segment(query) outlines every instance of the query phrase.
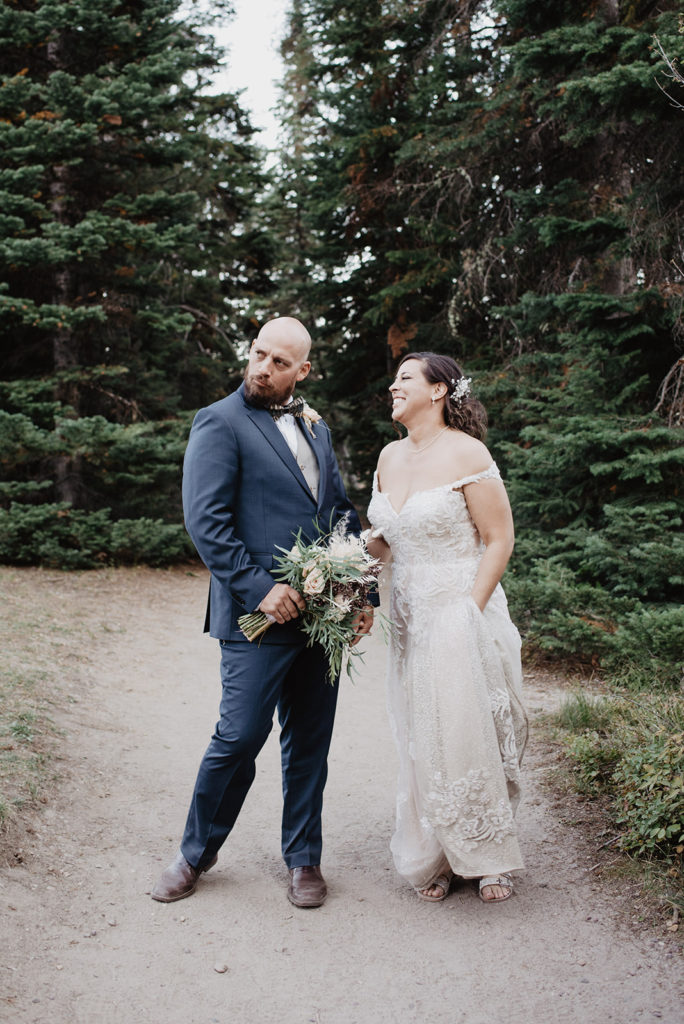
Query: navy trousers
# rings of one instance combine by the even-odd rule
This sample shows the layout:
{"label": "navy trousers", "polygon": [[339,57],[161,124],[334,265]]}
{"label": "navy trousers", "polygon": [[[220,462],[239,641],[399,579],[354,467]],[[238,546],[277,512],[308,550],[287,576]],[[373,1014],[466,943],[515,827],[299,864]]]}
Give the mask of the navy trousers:
{"label": "navy trousers", "polygon": [[201,868],[214,857],[233,827],[255,775],[255,761],[270,732],[276,707],[281,729],[280,735],[283,791],[282,852],[288,868],[320,864],[322,843],[321,824],[323,792],[327,776],[327,760],[334,720],[338,689],[327,681],[327,663],[322,648],[315,646],[220,641],[222,694],[220,717],[199,769],[181,845],[183,855],[194,868]]}

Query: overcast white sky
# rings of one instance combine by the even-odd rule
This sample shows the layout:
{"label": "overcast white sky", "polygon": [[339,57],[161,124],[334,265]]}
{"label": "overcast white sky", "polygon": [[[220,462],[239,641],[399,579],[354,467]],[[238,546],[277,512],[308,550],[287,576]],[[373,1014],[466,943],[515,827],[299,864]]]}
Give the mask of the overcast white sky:
{"label": "overcast white sky", "polygon": [[223,27],[217,26],[215,32],[220,44],[229,49],[226,72],[217,79],[217,87],[232,90],[245,89],[242,99],[243,106],[251,111],[254,127],[262,127],[266,130],[258,135],[257,142],[270,148],[276,143],[277,121],[270,109],[277,103],[276,83],[282,76],[283,68],[278,49],[284,30],[287,0],[232,0],[236,13],[235,19]]}

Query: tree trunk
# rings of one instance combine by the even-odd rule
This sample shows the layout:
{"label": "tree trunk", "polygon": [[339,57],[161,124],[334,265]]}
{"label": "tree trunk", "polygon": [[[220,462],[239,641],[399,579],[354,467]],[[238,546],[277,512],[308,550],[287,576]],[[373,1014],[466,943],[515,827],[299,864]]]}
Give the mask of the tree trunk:
{"label": "tree trunk", "polygon": [[[76,377],[79,364],[77,345],[72,329],[64,322],[60,322],[52,337],[53,365],[56,379],[55,396],[63,407],[66,416],[78,417],[80,410],[80,391]],[[65,452],[55,457],[53,464],[54,484],[58,500],[77,506],[82,504],[83,492],[82,475],[83,469],[81,456]],[[69,171],[67,164],[59,164],[52,167],[49,208],[55,222],[62,224],[67,222],[67,214]],[[73,298],[72,274],[68,264],[53,269],[52,304],[67,306]],[[56,70],[64,66],[62,38],[58,36],[48,41],[47,50],[48,63]]]}

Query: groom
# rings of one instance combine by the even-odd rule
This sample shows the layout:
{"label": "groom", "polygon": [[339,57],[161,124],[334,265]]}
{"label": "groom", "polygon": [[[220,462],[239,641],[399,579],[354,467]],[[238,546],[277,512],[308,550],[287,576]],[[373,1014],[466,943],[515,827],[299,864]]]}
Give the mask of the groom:
{"label": "groom", "polygon": [[[234,824],[255,775],[255,760],[271,729],[275,708],[279,714],[283,790],[282,853],[289,872],[288,899],[298,907],[320,907],[328,892],[320,869],[322,800],[338,689],[326,681],[327,663],[320,645],[308,646],[296,620],[305,606],[302,595],[285,583],[276,583],[271,573],[278,547],[289,549],[298,530],[311,540],[318,536],[317,523],[327,530],[348,512],[351,531],[360,531],[359,519],[345,493],[326,424],[302,418],[302,399],[292,400],[295,385],[309,374],[311,340],[305,327],[295,318],[281,317],[267,322],[252,345],[243,385],[233,394],[198,412],[193,424],[184,461],[183,496],[186,526],[200,556],[212,574],[205,629],[220,641],[222,694],[219,719],[199,770],[179,852],[152,890],[152,899],[170,903],[193,894],[200,874],[210,869]],[[249,643],[237,625],[238,616],[259,609],[275,620],[259,642]],[[369,632],[374,611],[370,608],[359,615],[357,634]]]}

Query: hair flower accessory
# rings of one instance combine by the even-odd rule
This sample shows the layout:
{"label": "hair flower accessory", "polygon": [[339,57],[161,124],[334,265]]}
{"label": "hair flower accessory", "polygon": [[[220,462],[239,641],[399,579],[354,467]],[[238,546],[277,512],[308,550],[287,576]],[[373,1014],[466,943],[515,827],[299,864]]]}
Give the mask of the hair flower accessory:
{"label": "hair flower accessory", "polygon": [[459,406],[462,404],[463,400],[469,396],[471,392],[470,386],[472,382],[472,378],[466,378],[462,376],[457,382],[451,377],[451,382],[454,387],[454,389],[450,396],[453,401]]}

